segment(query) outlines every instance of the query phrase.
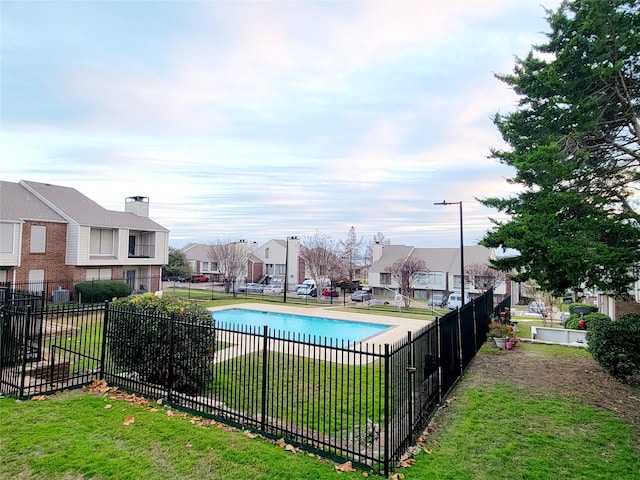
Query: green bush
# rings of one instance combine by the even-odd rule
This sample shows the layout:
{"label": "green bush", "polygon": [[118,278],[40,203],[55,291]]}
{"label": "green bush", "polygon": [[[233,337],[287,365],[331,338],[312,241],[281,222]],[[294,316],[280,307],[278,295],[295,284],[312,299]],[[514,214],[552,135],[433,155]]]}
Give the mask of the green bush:
{"label": "green bush", "polygon": [[616,322],[606,318],[599,318],[592,320],[587,335],[589,350],[596,361],[608,372],[613,376],[625,382],[640,385],[640,314],[628,314],[621,316]]}
{"label": "green bush", "polygon": [[212,362],[215,354],[216,336],[213,317],[208,310],[195,302],[176,297],[158,297],[151,293],[117,300],[110,304],[107,328],[107,345],[109,357],[120,372],[134,374],[142,381],[170,388],[175,391],[192,395],[203,394],[212,379]]}
{"label": "green bush", "polygon": [[126,283],[122,281],[104,280],[96,280],[79,283],[75,286],[75,290],[80,294],[82,302],[87,303],[99,303],[117,298],[126,297],[132,294],[132,288]]}
{"label": "green bush", "polygon": [[578,314],[573,314],[566,320],[564,324],[564,328],[571,329],[578,329],[589,330],[589,326],[594,320],[601,319],[611,320],[607,315],[595,312],[586,315],[582,318],[585,322],[585,327],[581,329],[579,325],[581,318]]}

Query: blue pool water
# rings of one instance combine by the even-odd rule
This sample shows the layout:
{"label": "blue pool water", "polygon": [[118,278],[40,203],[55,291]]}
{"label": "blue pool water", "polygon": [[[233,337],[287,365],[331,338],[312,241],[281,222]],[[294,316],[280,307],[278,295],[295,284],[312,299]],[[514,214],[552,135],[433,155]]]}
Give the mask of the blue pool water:
{"label": "blue pool water", "polygon": [[288,333],[305,335],[307,340],[315,335],[317,339],[335,339],[339,341],[352,342],[362,341],[389,328],[389,325],[347,321],[324,318],[277,313],[240,309],[229,309],[212,312],[217,323],[222,322],[228,325],[238,325],[256,327],[268,326],[270,335],[274,335],[280,338],[286,338]]}

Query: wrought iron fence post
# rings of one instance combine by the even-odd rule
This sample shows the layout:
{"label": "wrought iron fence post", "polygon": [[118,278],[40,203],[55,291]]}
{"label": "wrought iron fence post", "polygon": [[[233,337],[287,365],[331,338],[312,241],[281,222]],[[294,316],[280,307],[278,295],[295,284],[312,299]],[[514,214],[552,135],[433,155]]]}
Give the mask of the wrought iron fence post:
{"label": "wrought iron fence post", "polygon": [[28,344],[27,339],[30,328],[31,312],[32,306],[27,304],[25,314],[25,320],[22,335],[23,349],[22,354],[21,377],[20,383],[19,398],[23,398],[24,394],[26,375],[26,369],[28,350]]}
{"label": "wrought iron fence post", "polygon": [[462,318],[461,307],[457,307],[457,323],[458,351],[458,356],[460,369],[458,377],[459,379],[462,375],[464,370],[464,360],[463,347],[462,324]]}
{"label": "wrought iron fence post", "polygon": [[415,392],[415,375],[416,371],[415,362],[415,353],[413,347],[412,332],[408,330],[407,334],[408,356],[407,361],[408,361],[407,365],[408,407],[408,432],[412,432],[414,419],[414,401],[413,403]]}
{"label": "wrought iron fence post", "polygon": [[109,317],[109,301],[105,301],[104,304],[103,324],[102,335],[101,350],[99,370],[99,378],[100,380],[104,379],[105,366],[106,362],[107,338],[108,327]]}
{"label": "wrought iron fence post", "polygon": [[263,329],[263,350],[262,369],[261,408],[261,429],[265,432],[266,426],[267,392],[268,354],[268,326],[264,324]]}
{"label": "wrought iron fence post", "polygon": [[169,352],[168,367],[167,390],[167,398],[168,402],[172,402],[172,389],[174,374],[173,376],[174,366],[174,352],[175,346],[174,335],[175,333],[174,328],[176,317],[175,312],[171,312],[169,320],[170,323],[169,328]]}
{"label": "wrought iron fence post", "polygon": [[389,406],[390,400],[390,390],[389,386],[390,378],[390,361],[389,344],[385,344],[384,369],[384,436],[384,462],[383,460],[384,477],[388,477],[390,472],[390,448],[391,444],[390,431],[390,418],[389,420],[390,410]]}
{"label": "wrought iron fence post", "polygon": [[12,316],[9,312],[9,303],[8,301],[9,291],[8,287],[2,286],[0,289],[2,293],[3,302],[0,306],[0,383],[2,379],[2,374],[4,367],[4,360],[5,356],[8,356],[9,346],[6,337],[8,337],[10,331],[10,320]]}
{"label": "wrought iron fence post", "polygon": [[438,380],[438,387],[439,393],[438,404],[442,401],[444,393],[443,390],[442,360],[442,334],[441,330],[440,317],[435,318],[437,337],[437,358]]}

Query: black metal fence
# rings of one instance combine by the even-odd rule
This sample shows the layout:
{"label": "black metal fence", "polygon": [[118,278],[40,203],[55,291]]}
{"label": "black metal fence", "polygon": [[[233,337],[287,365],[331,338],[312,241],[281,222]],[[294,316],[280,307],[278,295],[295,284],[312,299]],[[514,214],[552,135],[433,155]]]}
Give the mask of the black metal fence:
{"label": "black metal fence", "polygon": [[[177,335],[183,326],[175,317],[131,318],[131,323],[146,328],[128,329],[126,345],[108,319],[124,313],[109,303],[97,308],[57,305],[38,309],[5,302],[2,312],[0,383],[3,394],[26,397],[89,383],[98,378],[118,387],[153,398],[163,398],[167,403],[244,428],[255,430],[273,438],[277,437],[323,455],[352,461],[386,477],[401,457],[422,433],[436,410],[486,337],[488,323],[494,309],[491,290],[483,297],[428,324],[420,331],[408,332],[404,339],[392,344],[338,342],[325,338],[308,337],[261,328],[251,328],[234,325],[188,326],[200,329],[188,335]],[[206,386],[195,393],[192,388],[179,388],[170,372],[195,369],[183,355],[194,335],[214,335],[216,350],[212,360],[206,362]],[[150,374],[148,365],[141,364],[135,369],[122,367],[115,359],[125,349],[149,343],[148,339],[162,336],[167,349],[161,370],[167,372],[166,377]],[[38,342],[39,359],[27,356],[29,342]]]}

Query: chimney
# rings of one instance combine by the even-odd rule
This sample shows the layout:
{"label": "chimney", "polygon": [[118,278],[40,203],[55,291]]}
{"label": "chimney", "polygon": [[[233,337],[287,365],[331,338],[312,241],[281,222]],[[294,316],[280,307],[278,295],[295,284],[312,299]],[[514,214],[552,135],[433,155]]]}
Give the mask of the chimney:
{"label": "chimney", "polygon": [[132,213],[139,216],[148,217],[149,215],[149,201],[148,197],[136,196],[132,197],[127,197],[125,200],[125,212]]}
{"label": "chimney", "polygon": [[373,262],[375,262],[381,259],[383,255],[384,248],[385,247],[379,243],[381,242],[376,241],[372,249],[372,257]]}

